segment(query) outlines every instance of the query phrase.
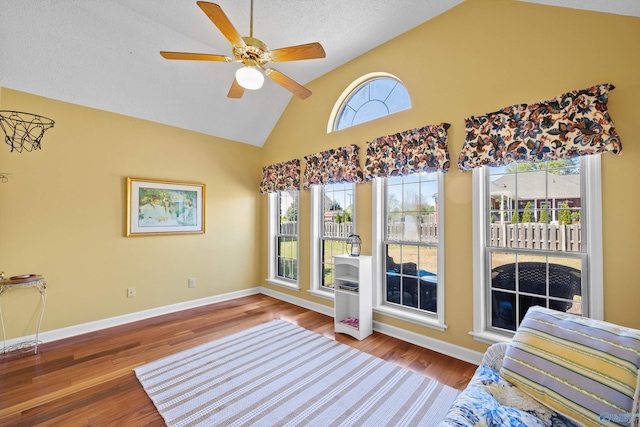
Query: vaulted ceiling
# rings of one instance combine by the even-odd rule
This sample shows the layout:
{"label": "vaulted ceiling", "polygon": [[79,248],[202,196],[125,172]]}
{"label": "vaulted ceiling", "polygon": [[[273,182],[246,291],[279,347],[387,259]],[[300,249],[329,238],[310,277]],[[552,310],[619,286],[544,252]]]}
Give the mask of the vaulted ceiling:
{"label": "vaulted ceiling", "polygon": [[[193,0],[22,0],[3,2],[0,12],[0,86],[77,104],[170,125],[256,146],[262,146],[292,97],[291,93],[268,79],[259,91],[246,91],[242,99],[229,99],[227,95],[239,64],[201,61],[168,61],[159,55],[159,51],[212,53],[232,56],[230,44]],[[253,34],[272,49],[313,42],[322,43],[327,58],[271,64],[275,68],[301,84],[305,84],[397,36],[460,4],[465,0],[254,0]],[[549,5],[575,8],[640,17],[640,0],[519,0]],[[251,0],[216,0],[240,35],[249,35]]]}

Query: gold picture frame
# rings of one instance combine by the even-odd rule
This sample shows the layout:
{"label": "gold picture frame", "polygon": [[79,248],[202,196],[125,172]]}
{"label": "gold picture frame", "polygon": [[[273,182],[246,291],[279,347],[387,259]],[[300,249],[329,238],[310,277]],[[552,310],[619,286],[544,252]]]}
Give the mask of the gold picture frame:
{"label": "gold picture frame", "polygon": [[201,183],[126,177],[127,193],[127,221],[126,236],[142,236],[205,233],[206,193],[206,185]]}

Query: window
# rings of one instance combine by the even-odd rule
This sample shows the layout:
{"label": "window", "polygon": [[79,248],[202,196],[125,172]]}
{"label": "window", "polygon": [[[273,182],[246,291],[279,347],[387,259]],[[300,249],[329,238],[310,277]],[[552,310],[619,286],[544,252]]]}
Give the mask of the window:
{"label": "window", "polygon": [[388,73],[372,73],[358,79],[343,92],[330,116],[328,132],[340,130],[411,108],[411,103],[408,92],[400,80]]}
{"label": "window", "polygon": [[379,280],[379,288],[376,311],[406,320],[444,330],[444,301],[442,297],[444,288],[443,231],[443,209],[438,197],[442,192],[442,172],[432,172],[376,179],[374,183],[374,199],[380,199],[376,202],[379,219],[375,220],[379,227],[379,253],[376,258],[381,261]]}
{"label": "window", "polygon": [[474,333],[510,335],[516,330],[529,307],[536,305],[585,316],[601,317],[601,270],[601,228],[599,170],[599,156],[593,155],[580,158],[524,163],[513,163],[499,167],[484,167],[474,170],[474,212],[481,212],[474,220],[476,252],[475,289],[479,309],[474,322]]}
{"label": "window", "polygon": [[347,242],[349,235],[355,233],[355,183],[336,183],[312,187],[312,211],[314,215],[312,227],[313,231],[312,245],[317,249],[311,251],[313,263],[311,284],[312,292],[317,291],[319,295],[327,296],[332,295],[334,284],[334,277],[333,256],[348,253]]}
{"label": "window", "polygon": [[299,230],[298,214],[299,210],[299,191],[295,190],[280,191],[269,194],[269,212],[270,234],[271,238],[269,254],[269,281],[274,284],[298,288],[298,278],[299,250],[298,246]]}

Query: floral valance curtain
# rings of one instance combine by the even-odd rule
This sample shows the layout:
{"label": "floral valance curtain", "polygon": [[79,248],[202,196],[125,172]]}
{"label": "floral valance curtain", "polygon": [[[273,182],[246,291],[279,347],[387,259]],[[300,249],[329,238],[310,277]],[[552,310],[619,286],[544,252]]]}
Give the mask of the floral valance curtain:
{"label": "floral valance curtain", "polygon": [[361,169],[358,155],[359,149],[357,144],[312,154],[304,157],[306,164],[303,179],[303,188],[308,189],[313,185],[320,185],[336,183],[360,183],[364,182],[363,173]]}
{"label": "floral valance curtain", "polygon": [[268,193],[289,190],[300,190],[300,159],[295,159],[287,162],[278,163],[263,167],[263,174],[260,189],[260,193]]}
{"label": "floral valance curtain", "polygon": [[610,84],[602,84],[585,89],[569,92],[550,100],[528,105],[524,104],[514,105],[483,116],[473,116],[466,119],[466,140],[458,160],[458,168],[462,171],[485,165],[490,166],[498,166],[517,161],[537,161],[566,158],[606,152],[621,153],[622,147],[607,110],[608,92],[616,87]]}
{"label": "floral valance curtain", "polygon": [[420,128],[405,131],[392,135],[380,137],[368,143],[365,167],[365,175],[367,180],[377,177],[381,177],[407,175],[411,173],[440,171],[447,172],[450,165],[450,161],[447,143],[447,130],[450,126],[447,122],[439,125],[431,125]]}

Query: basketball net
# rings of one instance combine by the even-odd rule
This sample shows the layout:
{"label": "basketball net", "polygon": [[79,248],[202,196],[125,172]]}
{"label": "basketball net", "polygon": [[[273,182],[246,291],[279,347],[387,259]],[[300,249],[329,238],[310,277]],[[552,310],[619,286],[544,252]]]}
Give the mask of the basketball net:
{"label": "basketball net", "polygon": [[28,152],[41,148],[40,142],[45,131],[54,126],[54,120],[34,114],[14,111],[0,110],[0,126],[5,134],[5,142],[11,146],[11,151],[16,151],[20,153],[24,150]]}

